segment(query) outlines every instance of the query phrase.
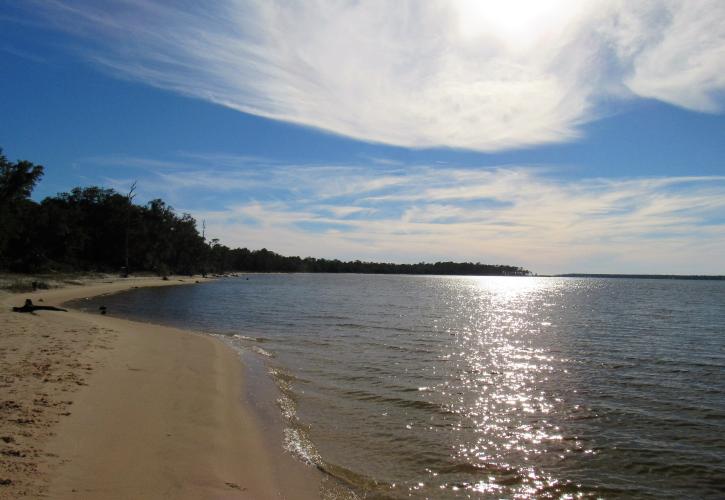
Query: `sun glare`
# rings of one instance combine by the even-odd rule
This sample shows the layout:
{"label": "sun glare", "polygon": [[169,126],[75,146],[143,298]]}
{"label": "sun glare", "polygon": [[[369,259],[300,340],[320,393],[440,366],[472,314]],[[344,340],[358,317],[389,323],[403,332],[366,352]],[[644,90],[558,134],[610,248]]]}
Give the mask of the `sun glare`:
{"label": "sun glare", "polygon": [[506,301],[526,295],[536,294],[545,288],[552,286],[552,282],[543,278],[533,277],[509,277],[487,276],[475,278],[477,287],[491,296],[494,301]]}
{"label": "sun glare", "polygon": [[573,15],[576,9],[576,2],[569,0],[461,0],[457,3],[460,22],[459,21],[460,34],[466,38],[475,38],[483,36],[492,36],[512,47],[520,48],[528,46],[544,35],[555,33],[562,28]]}

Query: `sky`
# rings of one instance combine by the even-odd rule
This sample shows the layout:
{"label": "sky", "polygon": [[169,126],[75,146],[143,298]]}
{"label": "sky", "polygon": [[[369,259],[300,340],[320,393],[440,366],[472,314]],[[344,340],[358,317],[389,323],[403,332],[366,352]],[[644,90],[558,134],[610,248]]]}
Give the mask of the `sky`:
{"label": "sky", "polygon": [[400,262],[451,260],[516,265],[540,274],[573,272],[614,273],[725,274],[725,3],[720,0],[567,0],[325,1],[221,0],[214,2],[103,0],[0,1],[0,146],[9,160],[26,159],[45,166],[45,176],[32,197],[38,200],[79,186],[98,185],[126,192],[137,181],[137,203],[159,198],[206,224],[206,235],[230,246],[269,249],[285,255]]}

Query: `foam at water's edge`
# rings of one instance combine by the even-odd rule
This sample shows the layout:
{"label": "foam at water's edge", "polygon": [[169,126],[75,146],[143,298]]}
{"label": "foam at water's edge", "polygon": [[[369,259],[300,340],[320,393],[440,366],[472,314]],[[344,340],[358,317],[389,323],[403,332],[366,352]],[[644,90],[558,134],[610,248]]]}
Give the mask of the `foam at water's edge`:
{"label": "foam at water's edge", "polygon": [[268,362],[275,357],[273,354],[256,346],[248,346],[243,344],[258,342],[258,338],[237,334],[232,335],[224,334],[204,333],[218,339],[231,348],[241,357],[246,353],[254,353],[266,368],[266,372],[274,383],[279,393],[276,403],[283,420],[282,439],[282,446],[290,455],[304,464],[314,467],[324,474],[320,492],[323,500],[361,500],[360,496],[354,492],[344,479],[333,472],[336,467],[329,467],[323,460],[309,436],[305,427],[297,418],[297,409],[292,390],[292,382],[297,378],[281,369],[268,366]]}
{"label": "foam at water's edge", "polygon": [[305,463],[319,468],[323,468],[323,463],[322,459],[303,426],[299,421],[297,417],[297,410],[292,391],[291,381],[293,377],[278,368],[269,368],[268,372],[272,377],[278,387],[280,395],[277,400],[277,404],[285,420],[284,439],[284,446],[287,451]]}
{"label": "foam at water's edge", "polygon": [[252,346],[252,350],[258,354],[270,358],[276,357],[273,354],[268,351],[257,346]]}
{"label": "foam at water's edge", "polygon": [[311,441],[303,432],[300,428],[288,427],[284,429],[284,440],[285,450],[289,452],[305,463],[322,468],[322,460]]}

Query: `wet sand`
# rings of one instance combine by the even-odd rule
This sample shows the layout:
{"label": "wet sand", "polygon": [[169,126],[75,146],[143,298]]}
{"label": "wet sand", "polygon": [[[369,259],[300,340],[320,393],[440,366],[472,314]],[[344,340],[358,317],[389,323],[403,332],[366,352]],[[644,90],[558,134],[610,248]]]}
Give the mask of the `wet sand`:
{"label": "wet sand", "polygon": [[285,457],[265,438],[253,409],[244,403],[243,368],[236,353],[213,337],[167,327],[78,312],[39,311],[30,315],[10,312],[10,308],[31,297],[36,305],[59,305],[73,299],[112,293],[138,286],[165,286],[192,283],[196,280],[126,278],[39,292],[0,295],[0,498],[195,498],[265,499],[270,498],[319,498],[320,478],[316,472]]}

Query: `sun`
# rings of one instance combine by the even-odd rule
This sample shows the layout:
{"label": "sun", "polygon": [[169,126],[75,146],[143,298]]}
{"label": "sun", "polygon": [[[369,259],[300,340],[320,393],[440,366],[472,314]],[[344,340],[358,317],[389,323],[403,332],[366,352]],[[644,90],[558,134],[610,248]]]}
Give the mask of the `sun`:
{"label": "sun", "polygon": [[541,37],[548,34],[555,34],[565,26],[578,9],[576,5],[581,5],[582,1],[568,0],[458,0],[455,4],[458,12],[460,34],[465,38],[469,39],[483,36],[496,38],[510,46],[519,48],[528,46],[535,42]]}

